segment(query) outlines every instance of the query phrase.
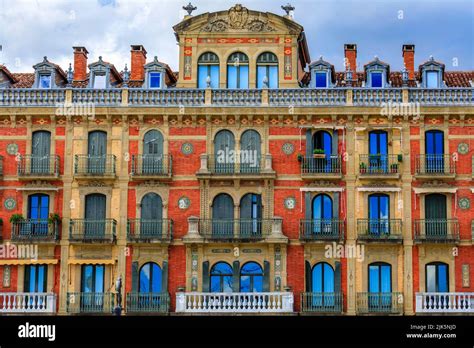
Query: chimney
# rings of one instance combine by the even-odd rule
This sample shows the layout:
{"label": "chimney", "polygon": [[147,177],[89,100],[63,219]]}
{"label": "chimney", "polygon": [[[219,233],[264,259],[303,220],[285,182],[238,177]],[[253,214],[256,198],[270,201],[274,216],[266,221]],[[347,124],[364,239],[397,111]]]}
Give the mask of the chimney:
{"label": "chimney", "polygon": [[408,76],[409,80],[414,80],[415,76],[414,70],[415,66],[414,65],[414,61],[415,45],[411,44],[404,44],[402,48],[403,53],[404,65],[408,72]]}
{"label": "chimney", "polygon": [[356,73],[357,68],[357,64],[356,60],[357,56],[357,45],[355,44],[345,44],[344,46],[345,60],[345,65],[346,63],[345,69],[347,70],[349,69],[354,73],[353,78],[356,79],[355,73]]}
{"label": "chimney", "polygon": [[147,52],[142,45],[131,45],[131,67],[130,80],[137,81],[144,81],[144,66],[146,63],[146,56]]}
{"label": "chimney", "polygon": [[83,81],[87,79],[87,54],[89,53],[85,47],[73,47],[74,53],[74,68],[73,81]]}

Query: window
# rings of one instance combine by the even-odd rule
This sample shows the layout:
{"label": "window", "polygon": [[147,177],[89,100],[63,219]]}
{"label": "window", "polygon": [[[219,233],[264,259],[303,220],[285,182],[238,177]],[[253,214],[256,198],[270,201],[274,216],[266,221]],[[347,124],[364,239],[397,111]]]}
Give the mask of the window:
{"label": "window", "polygon": [[161,86],[161,73],[157,72],[153,72],[149,73],[149,87],[152,88],[160,88]]}
{"label": "window", "polygon": [[198,60],[198,88],[207,88],[207,82],[208,76],[210,79],[210,88],[219,88],[219,58],[214,53],[208,52],[201,55]]}
{"label": "window", "polygon": [[369,270],[368,279],[368,287],[369,291],[368,298],[368,302],[369,310],[384,311],[391,309],[392,299],[391,291],[392,293],[391,276],[391,265],[384,263],[373,263],[368,266],[368,272]]}
{"label": "window", "polygon": [[161,197],[155,193],[148,193],[142,198],[140,206],[141,210],[140,230],[139,232],[141,237],[145,238],[148,237],[158,237],[162,235],[162,214],[163,206]]}
{"label": "window", "polygon": [[388,154],[388,135],[386,131],[371,131],[369,134],[369,148],[368,169],[369,173],[388,173],[389,169]]}
{"label": "window", "polygon": [[384,234],[389,234],[389,196],[384,194],[373,194],[369,196],[368,205],[369,230],[368,233],[377,235]]}
{"label": "window", "polygon": [[439,86],[438,75],[439,77],[438,71],[427,71],[426,76],[427,79],[426,83],[426,87],[429,88],[438,88]]}
{"label": "window", "polygon": [[448,230],[447,219],[447,203],[446,196],[442,194],[429,194],[425,196],[425,236],[435,240],[439,238],[441,240],[446,238]]}
{"label": "window", "polygon": [[330,156],[332,152],[332,138],[328,131],[318,131],[314,134],[313,139],[313,149],[316,150],[323,150],[326,157]]}
{"label": "window", "polygon": [[93,131],[89,133],[88,142],[88,155],[87,170],[88,174],[98,174],[100,175],[105,173],[106,167],[107,140],[107,133],[100,131]]}
{"label": "window", "polygon": [[214,199],[212,207],[212,238],[232,238],[234,233],[234,203],[232,197],[227,194],[218,194]]}
{"label": "window", "polygon": [[38,293],[42,293],[47,292],[47,265],[25,265],[24,282],[24,292]]}
{"label": "window", "polygon": [[40,75],[39,88],[46,89],[52,88],[51,87],[51,75]]}
{"label": "window", "polygon": [[248,58],[245,54],[241,53],[235,53],[230,55],[227,62],[227,88],[240,89],[244,89],[248,88],[249,80],[248,81],[249,71],[249,62]]}
{"label": "window", "polygon": [[327,73],[325,72],[317,72],[315,73],[316,81],[316,87],[319,88],[323,88],[327,87]]}
{"label": "window", "polygon": [[319,194],[313,199],[312,206],[312,227],[311,232],[317,234],[323,234],[327,235],[332,233],[333,221],[332,223],[333,213],[333,203],[331,197],[326,194]]}
{"label": "window", "polygon": [[216,173],[229,173],[229,174],[234,172],[235,156],[235,138],[233,133],[227,130],[220,130],[216,135],[214,139],[214,153],[215,159],[214,168]]}
{"label": "window", "polygon": [[323,262],[315,265],[312,270],[312,274],[311,279],[312,281],[311,288],[312,295],[311,299],[312,299],[311,303],[312,307],[331,307],[335,306],[335,274],[332,266],[327,263]]}
{"label": "window", "polygon": [[243,196],[240,203],[240,233],[241,237],[252,237],[261,236],[262,230],[262,210],[261,195],[249,193]]}
{"label": "window", "polygon": [[49,200],[49,195],[43,194],[33,194],[28,197],[28,219],[30,219],[30,223],[25,225],[20,229],[20,233],[27,233],[33,236],[46,236],[48,233]]}
{"label": "window", "polygon": [[233,278],[233,272],[232,267],[228,264],[224,262],[219,262],[212,267],[210,275],[210,292],[232,292]]}
{"label": "window", "polygon": [[426,169],[425,167],[427,173],[443,173],[445,169],[444,152],[444,132],[437,130],[434,130],[425,132],[425,143],[426,163],[425,161]]}
{"label": "window", "polygon": [[240,277],[240,292],[263,292],[263,271],[261,267],[258,263],[254,262],[248,262],[242,267]]}
{"label": "window", "polygon": [[81,290],[82,294],[80,300],[81,312],[93,312],[102,311],[104,303],[104,299],[103,295],[104,289],[105,269],[105,265],[83,265],[81,275]]}
{"label": "window", "polygon": [[426,292],[449,292],[448,269],[448,265],[444,263],[436,262],[437,263],[426,264]]}
{"label": "window", "polygon": [[143,141],[142,174],[166,174],[165,169],[163,165],[163,137],[161,133],[157,130],[149,130],[145,135]]}
{"label": "window", "polygon": [[162,289],[162,270],[158,264],[150,262],[143,265],[140,271],[139,282],[139,293],[160,293]]}
{"label": "window", "polygon": [[97,238],[104,237],[106,232],[106,196],[102,194],[95,194],[90,194],[85,197],[85,212],[84,233],[84,237],[92,239]]}
{"label": "window", "polygon": [[260,171],[261,151],[261,138],[259,132],[252,130],[247,130],[242,134],[240,144],[240,169],[241,173],[257,173]]}
{"label": "window", "polygon": [[379,88],[383,87],[382,82],[382,73],[380,72],[372,72],[371,75],[371,87],[375,88]]}
{"label": "window", "polygon": [[257,60],[257,88],[264,88],[264,82],[266,79],[268,88],[278,88],[278,59],[276,55],[270,52],[265,52],[260,55]]}
{"label": "window", "polygon": [[93,87],[96,89],[102,89],[106,88],[106,75],[104,74],[94,74],[94,83]]}
{"label": "window", "polygon": [[[51,168],[53,164],[50,161],[50,153],[51,137],[51,133],[47,131],[37,131],[32,133],[31,169],[30,167],[31,173],[48,174],[52,172],[53,168]],[[24,168],[27,170],[29,168]]]}
{"label": "window", "polygon": [[310,169],[316,172],[326,173],[330,173],[335,169],[334,166],[337,163],[332,161],[331,157],[333,149],[332,148],[332,143],[333,139],[330,133],[326,131],[317,131],[313,136],[311,145],[309,146],[312,147],[308,150],[308,162]]}

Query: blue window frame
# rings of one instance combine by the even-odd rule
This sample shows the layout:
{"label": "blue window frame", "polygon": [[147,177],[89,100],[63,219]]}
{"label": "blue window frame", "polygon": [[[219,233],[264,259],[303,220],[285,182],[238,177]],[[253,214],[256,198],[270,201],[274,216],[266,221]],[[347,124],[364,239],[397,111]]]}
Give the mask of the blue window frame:
{"label": "blue window frame", "polygon": [[448,265],[440,262],[428,264],[426,266],[426,292],[449,292],[449,280]]}
{"label": "blue window frame", "polygon": [[308,165],[317,172],[327,173],[333,171],[333,162],[331,158],[332,152],[332,137],[330,133],[326,131],[317,131],[313,136],[313,142],[312,147],[313,151],[316,150],[323,150],[324,152],[325,158],[308,158]]}
{"label": "blue window frame", "polygon": [[382,73],[380,72],[372,72],[371,75],[371,87],[375,88],[379,88],[383,87],[382,80],[383,82]]}
{"label": "blue window frame", "polygon": [[429,173],[443,173],[445,165],[444,162],[444,132],[437,130],[434,130],[425,132],[425,146],[426,160],[425,164],[426,166],[425,170]]}
{"label": "blue window frame", "polygon": [[234,231],[234,204],[233,200],[231,196],[227,194],[219,194],[214,198],[212,208],[212,234],[214,238],[229,238],[233,237]]}
{"label": "blue window frame", "polygon": [[257,88],[264,88],[264,80],[266,76],[268,83],[268,88],[278,88],[278,60],[275,54],[269,52],[265,52],[260,55],[257,59]]}
{"label": "blue window frame", "polygon": [[369,158],[368,169],[369,173],[388,173],[389,169],[388,156],[388,135],[386,131],[376,130],[378,131],[371,131],[369,134]]}
{"label": "blue window frame", "polygon": [[426,83],[426,87],[429,88],[438,88],[439,86],[439,75],[438,71],[427,71],[426,74],[426,79],[427,79]]}
{"label": "blue window frame", "polygon": [[219,88],[219,61],[218,56],[211,52],[208,52],[201,55],[198,60],[198,88],[207,88],[207,77],[210,76],[210,88]]}
{"label": "blue window frame", "polygon": [[42,293],[47,292],[47,265],[25,265],[24,282],[24,292],[38,293]]}
{"label": "blue window frame", "polygon": [[327,73],[325,72],[316,72],[315,75],[316,83],[315,87],[320,88],[326,88],[327,86]]}
{"label": "blue window frame", "polygon": [[242,53],[238,52],[229,56],[227,63],[227,88],[238,89],[247,89],[249,86],[249,61],[247,56]]}
{"label": "blue window frame", "polygon": [[390,214],[389,210],[390,206],[390,200],[388,195],[382,194],[374,194],[369,196],[368,208],[369,228],[369,233],[378,235],[383,234],[389,234],[389,220]]}
{"label": "blue window frame", "polygon": [[161,73],[157,72],[150,72],[149,75],[149,88],[161,88]]}
{"label": "blue window frame", "polygon": [[47,235],[48,231],[49,203],[50,205],[49,199],[50,199],[49,195],[43,194],[33,194],[28,197],[28,208],[27,217],[32,220],[29,224],[25,224],[19,233],[23,233],[33,235]]}
{"label": "blue window frame", "polygon": [[[312,293],[334,293],[335,289],[334,284],[335,284],[334,279],[334,270],[330,264],[322,262],[315,265],[312,270]],[[334,301],[334,298],[331,300]]]}
{"label": "blue window frame", "polygon": [[258,263],[254,262],[248,262],[241,268],[240,281],[240,292],[263,292],[263,271],[261,267]]}
{"label": "blue window frame", "polygon": [[140,269],[139,282],[139,293],[160,293],[162,290],[162,270],[160,266],[153,262],[149,262],[144,264]]}
{"label": "blue window frame", "polygon": [[232,292],[233,278],[233,271],[232,267],[228,264],[224,262],[219,262],[214,265],[211,270],[210,275],[210,292]]}
{"label": "blue window frame", "polygon": [[330,196],[326,194],[319,194],[313,199],[312,206],[312,218],[313,218],[311,231],[315,234],[332,234],[333,224],[332,220],[333,216],[333,202]]}
{"label": "blue window frame", "polygon": [[51,75],[40,75],[39,78],[39,88],[46,89],[52,88],[51,87]]}
{"label": "blue window frame", "polygon": [[86,293],[100,293],[104,292],[104,285],[105,265],[82,265],[82,273],[81,292]]}
{"label": "blue window frame", "polygon": [[368,266],[368,287],[369,291],[368,298],[368,303],[369,309],[372,308],[380,310],[387,310],[391,308],[392,301],[392,297],[391,270],[391,265],[384,263],[373,263]]}
{"label": "blue window frame", "polygon": [[240,203],[240,216],[241,220],[240,225],[240,235],[249,237],[261,235],[262,231],[262,210],[261,195],[250,193],[243,196]]}

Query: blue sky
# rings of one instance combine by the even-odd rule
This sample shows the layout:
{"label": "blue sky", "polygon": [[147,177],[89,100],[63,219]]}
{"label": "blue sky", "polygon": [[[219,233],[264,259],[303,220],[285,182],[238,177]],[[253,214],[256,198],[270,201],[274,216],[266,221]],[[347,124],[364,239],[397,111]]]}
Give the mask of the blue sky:
{"label": "blue sky", "polygon": [[[401,51],[402,43],[416,44],[415,61],[416,66],[428,59],[430,55],[445,63],[447,70],[474,70],[474,0],[285,0],[279,1],[271,0],[233,1],[223,0],[193,0],[193,4],[198,7],[194,14],[228,9],[238,1],[250,9],[285,14],[280,6],[289,2],[295,7],[294,19],[304,26],[312,60],[316,60],[321,55],[339,70],[343,69],[343,43],[356,43],[358,47],[358,61],[360,68],[376,55],[391,65],[391,70],[400,70],[403,65]],[[81,45],[89,50],[89,62],[97,60],[100,55],[107,61],[114,63],[118,70],[122,70],[126,62],[129,66],[130,44],[143,44],[147,50],[149,62],[156,54],[159,59],[168,63],[173,69],[177,69],[177,48],[172,26],[181,20],[185,12],[180,8],[190,0],[0,0],[0,63],[6,64],[13,72],[27,72],[46,55],[52,61],[66,68],[72,60],[72,46]]]}

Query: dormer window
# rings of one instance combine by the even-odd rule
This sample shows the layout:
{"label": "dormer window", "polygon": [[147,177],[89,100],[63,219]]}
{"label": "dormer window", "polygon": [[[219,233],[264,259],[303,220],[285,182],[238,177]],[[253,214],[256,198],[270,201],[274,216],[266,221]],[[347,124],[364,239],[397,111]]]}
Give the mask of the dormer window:
{"label": "dormer window", "polygon": [[366,74],[366,78],[365,85],[371,88],[383,88],[389,86],[389,65],[379,60],[377,55],[374,60],[364,66]]}
{"label": "dormer window", "polygon": [[47,57],[44,57],[43,61],[33,66],[35,70],[33,88],[46,89],[56,88],[67,83],[66,73],[56,64],[52,63],[48,61]]}
{"label": "dormer window", "polygon": [[315,75],[316,80],[316,84],[315,87],[320,88],[326,88],[327,86],[327,72],[316,72]]}
{"label": "dormer window", "polygon": [[432,56],[430,56],[430,59],[419,67],[419,69],[421,80],[421,86],[425,88],[440,88],[444,86],[443,79],[445,66],[442,63],[436,62]]}
{"label": "dormer window", "polygon": [[161,89],[166,88],[166,81],[165,79],[167,66],[163,63],[159,62],[156,56],[155,56],[153,61],[144,65],[145,77],[144,88],[155,89]]}
{"label": "dormer window", "polygon": [[429,88],[438,88],[439,86],[438,75],[439,75],[437,71],[427,71],[426,74],[426,87]]}
{"label": "dormer window", "polygon": [[314,62],[309,65],[309,68],[311,72],[311,87],[320,88],[327,88],[332,86],[335,82],[335,78],[334,67],[329,63],[324,61],[320,55],[319,60]]}
{"label": "dormer window", "polygon": [[382,82],[382,72],[372,72],[371,75],[371,87],[375,88],[379,88],[383,87]]}
{"label": "dormer window", "polygon": [[98,89],[102,89],[106,88],[106,74],[94,74],[94,77],[93,88]]}
{"label": "dormer window", "polygon": [[49,74],[43,74],[45,75],[40,75],[39,80],[39,88],[44,89],[50,89],[51,87],[51,75]]}
{"label": "dormer window", "polygon": [[161,86],[161,73],[157,72],[150,72],[149,75],[149,88],[160,88]]}

